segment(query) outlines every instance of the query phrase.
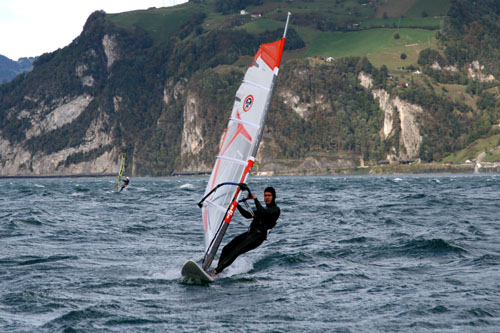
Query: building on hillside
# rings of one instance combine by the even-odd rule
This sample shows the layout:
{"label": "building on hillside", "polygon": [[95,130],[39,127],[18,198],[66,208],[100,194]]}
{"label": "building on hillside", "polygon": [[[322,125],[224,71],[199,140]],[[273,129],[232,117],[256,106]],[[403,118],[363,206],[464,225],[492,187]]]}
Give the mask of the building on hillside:
{"label": "building on hillside", "polygon": [[246,15],[249,13],[247,11],[243,9],[243,10],[240,11],[240,15]]}
{"label": "building on hillside", "polygon": [[251,16],[251,18],[259,18],[263,16],[263,12],[254,12],[250,14]]}

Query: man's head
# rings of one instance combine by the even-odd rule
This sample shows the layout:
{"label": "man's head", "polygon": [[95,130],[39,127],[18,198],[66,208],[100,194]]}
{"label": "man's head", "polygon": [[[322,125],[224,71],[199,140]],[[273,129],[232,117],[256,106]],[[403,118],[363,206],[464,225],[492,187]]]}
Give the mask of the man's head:
{"label": "man's head", "polygon": [[267,205],[268,205],[275,202],[276,197],[276,193],[274,188],[272,187],[266,187],[264,191],[264,200],[266,204]]}

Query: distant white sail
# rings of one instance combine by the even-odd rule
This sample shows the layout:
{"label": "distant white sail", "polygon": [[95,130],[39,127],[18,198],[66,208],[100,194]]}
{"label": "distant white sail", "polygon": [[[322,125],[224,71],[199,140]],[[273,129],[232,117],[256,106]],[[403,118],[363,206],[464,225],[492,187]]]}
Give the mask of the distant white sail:
{"label": "distant white sail", "polygon": [[[208,269],[215,255],[224,234],[236,208],[236,202],[240,189],[236,184],[246,181],[247,176],[253,165],[261,138],[283,52],[290,12],[285,26],[285,31],[281,39],[272,43],[262,44],[254,57],[252,65],[247,70],[243,81],[236,94],[231,116],[224,136],[222,144],[205,191],[206,198],[203,202],[202,211],[202,216],[205,235],[205,253],[203,268]],[[233,183],[233,185],[219,186],[228,183]]]}

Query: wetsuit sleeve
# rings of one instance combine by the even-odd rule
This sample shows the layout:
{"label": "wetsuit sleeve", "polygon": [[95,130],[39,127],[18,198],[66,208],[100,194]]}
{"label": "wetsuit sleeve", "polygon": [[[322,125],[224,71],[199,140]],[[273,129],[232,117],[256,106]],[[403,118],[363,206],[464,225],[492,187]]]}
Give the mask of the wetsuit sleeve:
{"label": "wetsuit sleeve", "polygon": [[254,199],[257,214],[260,220],[264,222],[267,229],[271,229],[276,225],[276,221],[277,221],[280,215],[280,210],[278,206],[276,205],[271,206],[273,207],[263,207],[258,200],[259,199]]}
{"label": "wetsuit sleeve", "polygon": [[237,208],[239,212],[240,212],[242,216],[249,219],[252,218],[252,214],[245,209],[241,206],[239,205],[241,204],[237,204]]}

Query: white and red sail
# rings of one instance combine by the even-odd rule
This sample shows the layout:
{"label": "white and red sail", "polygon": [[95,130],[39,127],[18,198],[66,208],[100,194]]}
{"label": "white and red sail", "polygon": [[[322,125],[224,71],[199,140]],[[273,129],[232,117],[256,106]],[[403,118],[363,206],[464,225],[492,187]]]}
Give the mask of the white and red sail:
{"label": "white and red sail", "polygon": [[[243,81],[236,94],[232,111],[217,158],[204,194],[209,194],[214,188],[223,183],[240,183],[245,182],[248,174],[252,168],[261,138],[283,52],[290,13],[289,12],[283,36],[280,40],[270,43],[262,44],[254,57],[253,62],[246,72]],[[204,269],[208,269],[216,253],[224,234],[236,208],[236,202],[240,190],[238,186],[229,185],[220,187],[205,199],[202,206],[202,216],[205,235],[205,256],[203,265]]]}

